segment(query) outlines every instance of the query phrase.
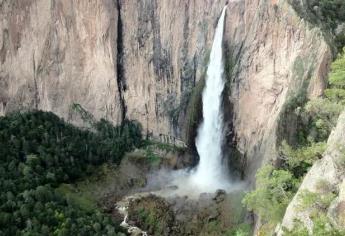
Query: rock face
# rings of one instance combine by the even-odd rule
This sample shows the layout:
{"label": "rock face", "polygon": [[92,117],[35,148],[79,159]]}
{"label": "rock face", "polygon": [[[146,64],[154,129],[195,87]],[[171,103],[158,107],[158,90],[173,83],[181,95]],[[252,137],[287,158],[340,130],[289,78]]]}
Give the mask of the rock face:
{"label": "rock face", "polygon": [[0,64],[0,115],[19,109],[30,109],[35,108],[52,111],[72,122],[80,124],[80,120],[71,109],[71,105],[78,104],[97,119],[105,118],[119,124],[124,117],[140,121],[147,132],[155,135],[180,137],[180,132],[177,126],[179,114],[176,113],[181,102],[188,94],[196,82],[205,66],[208,49],[212,40],[214,25],[225,1],[214,4],[213,0],[201,1],[161,1],[155,0],[133,1],[111,0],[81,1],[59,0],[0,0]]}
{"label": "rock face", "polygon": [[273,1],[248,0],[231,3],[226,25],[226,30],[229,60],[232,74],[229,79],[231,84],[229,98],[234,108],[233,128],[237,138],[238,147],[247,157],[248,168],[247,173],[255,173],[255,169],[260,165],[262,160],[267,161],[275,159],[280,133],[278,126],[285,104],[289,102],[290,98],[295,96],[302,92],[311,98],[322,94],[330,61],[332,57],[330,49],[326,43],[319,29],[311,27],[297,16],[292,7],[285,1]]}
{"label": "rock face", "polygon": [[[316,162],[305,177],[298,191],[288,207],[282,222],[282,226],[292,230],[294,224],[294,220],[299,220],[311,231],[313,224],[311,217],[312,213],[309,209],[301,209],[301,194],[306,191],[320,195],[324,194],[325,190],[324,188],[320,187],[320,183],[327,183],[327,185],[332,187],[338,193],[336,198],[330,205],[328,209],[328,215],[332,220],[334,224],[340,227],[345,227],[345,217],[344,213],[345,199],[344,193],[345,163],[345,154],[344,150],[345,144],[345,112],[343,112],[338,121],[338,124],[331,134],[328,141],[325,153],[322,159]],[[330,193],[329,189],[326,193]]]}
{"label": "rock face", "polygon": [[207,63],[207,56],[210,49],[217,20],[226,1],[218,1],[216,5],[213,0],[199,1],[145,0],[141,1],[122,1],[121,8],[121,15],[123,31],[123,51],[124,83],[126,88],[124,95],[128,119],[139,119],[147,132],[157,136],[173,136],[180,138],[182,134],[179,128],[179,119],[183,117],[183,108],[186,104],[191,90],[199,79]]}
{"label": "rock face", "polygon": [[116,122],[121,121],[120,95],[118,91],[117,78],[115,67],[117,55],[116,45],[117,37],[117,20],[118,12],[113,1],[109,0],[101,1],[75,1],[63,0],[59,1],[43,0],[34,1],[30,0],[1,0],[0,5],[0,27],[1,67],[0,72],[1,94],[0,109],[2,114],[19,109],[28,109],[35,108],[54,112],[70,121],[74,121],[70,109],[72,104],[81,104],[83,108],[91,113],[98,119],[103,117]]}
{"label": "rock face", "polygon": [[[140,1],[108,0],[82,1],[72,0],[0,0],[0,115],[14,110],[36,108],[55,112],[69,121],[81,125],[82,121],[72,105],[78,105],[97,119],[105,118],[117,124],[125,118],[140,120],[146,134],[168,141],[182,139],[186,121],[186,108],[193,89],[204,73],[216,23],[226,0],[144,0]],[[311,27],[298,17],[286,1],[264,0],[229,1],[225,30],[225,46],[228,88],[225,92],[225,104],[231,104],[231,115],[227,114],[229,126],[240,150],[248,158],[248,172],[253,173],[263,159],[275,158],[279,116],[288,98],[305,87],[310,97],[320,95],[323,89],[325,76],[332,55],[319,30]]]}

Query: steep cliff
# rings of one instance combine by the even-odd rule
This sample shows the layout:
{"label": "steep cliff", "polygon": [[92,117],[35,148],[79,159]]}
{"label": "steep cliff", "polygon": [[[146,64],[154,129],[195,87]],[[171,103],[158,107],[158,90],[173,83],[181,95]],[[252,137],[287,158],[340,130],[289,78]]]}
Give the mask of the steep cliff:
{"label": "steep cliff", "polygon": [[[286,135],[283,119],[287,119],[289,114],[284,114],[285,109],[291,99],[302,93],[307,94],[307,97],[315,97],[321,95],[323,91],[329,66],[332,56],[330,49],[326,42],[320,29],[313,27],[299,17],[287,1],[247,0],[231,3],[230,6],[226,32],[227,36],[227,52],[230,58],[228,60],[231,76],[229,76],[230,99],[234,108],[234,115],[233,126],[239,150],[243,152],[247,158],[247,173],[254,174],[257,167],[264,161],[275,160],[276,156],[276,151],[282,136]],[[287,122],[291,126],[286,128],[291,132],[295,127]]]}
{"label": "steep cliff", "polygon": [[115,66],[117,58],[117,20],[118,12],[115,4],[112,0],[98,1],[74,1],[18,0],[12,1],[2,0],[0,4],[0,23],[1,67],[0,71],[1,95],[1,115],[19,109],[28,109],[35,108],[54,112],[70,121],[76,121],[70,110],[72,104],[81,104],[83,108],[90,112],[98,119],[103,117],[116,122],[121,120],[120,104],[121,97],[118,90]]}
{"label": "steep cliff", "polygon": [[[82,125],[82,121],[73,107],[77,107],[93,115],[95,119],[105,118],[119,124],[124,118],[140,120],[146,134],[168,141],[186,138],[188,105],[195,95],[195,87],[200,91],[216,22],[226,1],[145,0],[141,1],[107,0],[84,1],[54,0],[0,0],[0,115],[16,110],[36,108],[55,112],[69,121]],[[247,157],[248,172],[253,173],[263,160],[275,159],[276,147],[281,132],[278,127],[285,103],[300,91],[305,90],[311,98],[322,93],[331,53],[320,30],[312,27],[298,16],[287,1],[265,0],[229,1],[225,30],[225,53],[227,57],[227,89],[224,100],[228,129],[229,144],[237,143],[237,148]]]}
{"label": "steep cliff", "polygon": [[179,118],[183,116],[189,94],[204,70],[215,24],[225,1],[214,4],[213,0],[203,1],[159,1],[147,0],[143,1],[99,0],[95,1],[39,0],[17,0],[13,1],[3,0],[0,3],[0,30],[1,66],[0,73],[1,93],[0,110],[2,114],[15,110],[35,108],[52,111],[72,122],[81,124],[81,121],[71,108],[73,104],[78,104],[97,119],[105,118],[119,124],[124,117],[140,121],[148,134],[182,137],[179,127]]}

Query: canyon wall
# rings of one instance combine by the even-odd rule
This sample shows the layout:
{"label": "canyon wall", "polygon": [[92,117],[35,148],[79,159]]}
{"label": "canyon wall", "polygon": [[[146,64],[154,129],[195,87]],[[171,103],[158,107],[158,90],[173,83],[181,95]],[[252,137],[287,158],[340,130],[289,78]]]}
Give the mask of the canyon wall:
{"label": "canyon wall", "polygon": [[[124,118],[135,119],[141,123],[145,134],[167,140],[184,139],[187,106],[193,93],[193,89],[204,74],[217,20],[226,0],[100,0],[88,1],[66,0],[0,0],[0,115],[19,109],[23,110],[35,108],[54,112],[71,122],[82,125],[82,120],[75,110],[79,108],[93,115],[95,119],[104,118],[119,124]],[[247,159],[249,173],[254,173],[263,159],[267,161],[276,157],[276,145],[279,140],[278,124],[285,104],[302,89],[311,97],[321,95],[332,54],[319,29],[312,27],[298,17],[286,0],[244,0],[229,2],[225,30],[225,47],[227,75],[226,100],[231,106],[228,125],[237,146]]]}
{"label": "canyon wall", "polygon": [[230,84],[229,89],[229,98],[233,105],[234,113],[233,127],[235,134],[238,149],[247,157],[247,173],[253,177],[262,160],[265,162],[274,161],[277,156],[277,147],[286,134],[282,130],[296,129],[293,123],[288,127],[282,127],[282,120],[288,118],[288,114],[284,113],[287,106],[294,102],[293,98],[305,93],[308,98],[320,96],[324,89],[327,74],[332,57],[331,51],[319,29],[313,27],[299,17],[287,1],[261,0],[248,0],[231,3],[226,31],[227,39],[227,52],[230,58],[228,62],[231,74],[228,78]]}
{"label": "canyon wall", "polygon": [[0,0],[0,54],[1,58],[0,79],[0,115],[16,110],[35,108],[54,112],[71,122],[81,125],[82,121],[73,110],[74,105],[93,115],[95,119],[104,118],[118,124],[124,117],[139,120],[142,124],[145,132],[157,136],[168,136],[181,137],[181,131],[178,124],[179,120],[181,99],[185,104],[189,94],[205,68],[216,22],[225,1],[220,1],[215,4],[213,0],[193,1],[148,0],[138,1],[104,0],[87,1],[67,0]]}
{"label": "canyon wall", "polygon": [[40,0],[1,0],[0,5],[0,43],[1,53],[0,82],[1,86],[0,107],[1,115],[18,109],[23,110],[35,108],[54,112],[68,120],[80,123],[70,110],[72,104],[79,104],[97,118],[104,118],[117,122],[121,121],[121,117],[116,69],[117,51],[116,47],[117,35],[117,20],[118,12],[113,1],[109,0],[100,1]]}

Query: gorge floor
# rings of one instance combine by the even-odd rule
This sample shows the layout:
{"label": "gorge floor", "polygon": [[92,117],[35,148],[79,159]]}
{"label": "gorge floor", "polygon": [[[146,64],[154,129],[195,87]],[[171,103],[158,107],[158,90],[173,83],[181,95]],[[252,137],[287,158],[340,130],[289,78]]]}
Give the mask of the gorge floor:
{"label": "gorge floor", "polygon": [[242,206],[241,201],[244,194],[243,190],[228,192],[221,190],[211,193],[202,193],[197,196],[176,194],[176,186],[159,185],[167,182],[157,182],[153,185],[150,179],[158,173],[182,169],[192,166],[194,156],[182,150],[167,150],[156,144],[148,148],[136,150],[126,155],[119,166],[107,164],[100,167],[98,171],[87,179],[72,185],[64,185],[58,188],[67,195],[71,201],[85,208],[99,207],[104,211],[112,215],[113,219],[120,225],[127,216],[124,231],[130,231],[130,235],[145,235],[144,231],[149,235],[233,235],[238,230],[249,233],[251,229],[250,224],[251,220],[246,211]]}

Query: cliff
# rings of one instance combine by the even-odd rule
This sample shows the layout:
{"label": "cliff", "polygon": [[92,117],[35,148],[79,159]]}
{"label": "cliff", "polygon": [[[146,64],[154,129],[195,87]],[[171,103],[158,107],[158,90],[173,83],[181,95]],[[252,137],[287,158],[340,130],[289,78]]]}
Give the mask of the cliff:
{"label": "cliff", "polygon": [[277,148],[281,141],[287,134],[285,130],[291,132],[295,129],[294,124],[287,120],[289,114],[285,114],[286,108],[294,97],[304,94],[310,98],[320,96],[324,89],[327,74],[332,57],[331,51],[319,29],[312,26],[299,17],[287,1],[270,1],[248,0],[231,4],[226,30],[227,36],[228,52],[230,59],[231,69],[229,98],[234,108],[234,115],[233,126],[239,150],[247,156],[247,174],[254,176],[256,167],[260,166],[262,160],[266,162],[275,160]]}
{"label": "cliff", "polygon": [[1,88],[0,113],[4,114],[14,110],[34,108],[51,111],[74,123],[81,124],[81,120],[71,108],[73,104],[78,104],[87,112],[93,115],[95,119],[105,118],[117,124],[124,118],[135,119],[141,122],[145,131],[156,136],[162,135],[181,137],[178,125],[180,103],[185,101],[206,66],[208,50],[212,41],[214,27],[225,1],[214,4],[213,0],[203,1],[169,1],[147,0],[142,1],[100,0],[92,1],[44,0],[1,0],[0,5],[0,35],[1,61],[0,78]]}
{"label": "cliff", "polygon": [[[96,119],[104,118],[118,124],[125,118],[139,120],[146,134],[171,142],[177,139],[186,139],[186,121],[190,115],[187,108],[198,84],[203,78],[217,20],[226,1],[200,0],[195,1],[173,0],[145,0],[141,1],[107,0],[84,1],[56,0],[0,0],[0,115],[16,110],[36,108],[53,112],[73,123],[83,125],[82,120],[76,111],[76,107],[90,114]],[[303,89],[312,98],[322,93],[329,64],[332,56],[320,30],[312,27],[298,16],[290,5],[284,0],[245,0],[230,2],[227,11],[225,35],[225,49],[228,87],[224,98],[230,144],[235,142],[248,161],[247,172],[253,174],[263,159],[267,160],[276,158],[276,148],[280,134],[279,125],[284,107],[288,100]]]}
{"label": "cliff", "polygon": [[33,108],[52,111],[70,121],[75,121],[70,110],[72,104],[79,104],[98,119],[103,117],[116,122],[121,121],[121,97],[118,91],[118,86],[116,69],[117,53],[117,24],[118,12],[113,1],[52,1],[40,0],[36,1],[30,0],[5,0],[0,2],[0,23],[1,67],[0,71],[1,91],[1,114],[20,109],[29,109]]}

